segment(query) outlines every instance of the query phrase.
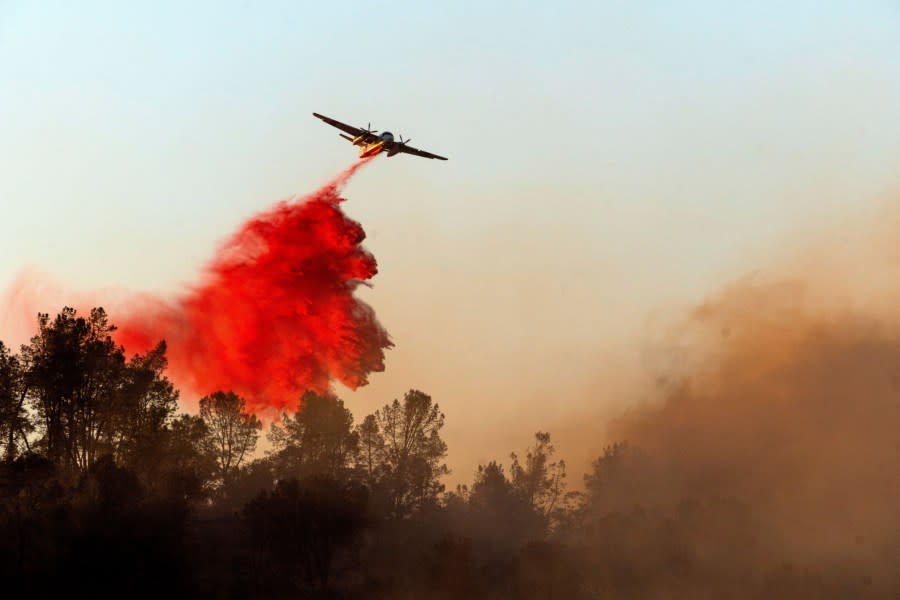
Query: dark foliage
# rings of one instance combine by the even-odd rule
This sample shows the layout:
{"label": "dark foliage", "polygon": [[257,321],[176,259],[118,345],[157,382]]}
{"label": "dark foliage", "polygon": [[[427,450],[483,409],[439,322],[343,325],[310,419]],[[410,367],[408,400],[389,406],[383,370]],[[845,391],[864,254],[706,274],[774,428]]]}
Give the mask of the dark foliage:
{"label": "dark foliage", "polygon": [[272,449],[264,458],[252,458],[262,423],[244,410],[246,400],[230,392],[214,392],[200,401],[200,415],[175,414],[177,393],[165,376],[165,344],[128,359],[109,335],[114,329],[100,308],[85,318],[66,308],[53,320],[41,314],[38,334],[16,354],[0,344],[0,578],[4,597],[111,597],[456,599],[463,598],[565,599],[624,598],[896,598],[900,590],[900,532],[889,532],[873,542],[858,536],[845,560],[785,546],[768,513],[752,499],[678,481],[666,462],[625,442],[609,446],[584,477],[584,494],[567,492],[565,463],[555,458],[550,434],[538,431],[526,452],[479,466],[470,485],[444,492],[446,445],[440,435],[445,417],[430,396],[414,389],[355,424],[351,413],[337,396],[306,393],[295,414],[284,414],[269,432]]}

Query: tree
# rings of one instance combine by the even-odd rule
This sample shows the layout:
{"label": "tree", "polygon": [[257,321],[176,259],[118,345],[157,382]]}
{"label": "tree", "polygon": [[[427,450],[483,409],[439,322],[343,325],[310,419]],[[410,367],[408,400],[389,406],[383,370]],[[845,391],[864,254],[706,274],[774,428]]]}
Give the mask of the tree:
{"label": "tree", "polygon": [[495,461],[491,461],[486,465],[479,465],[470,491],[468,495],[468,500],[471,505],[476,506],[494,511],[498,517],[507,513],[508,506],[516,500],[516,490],[507,478],[501,465]]}
{"label": "tree", "polygon": [[208,429],[208,433],[204,441],[204,449],[214,458],[220,482],[226,487],[246,456],[254,451],[262,425],[256,416],[245,412],[245,401],[233,392],[218,391],[200,400],[200,416]]}
{"label": "tree", "polygon": [[27,390],[24,384],[23,368],[19,358],[10,353],[6,346],[0,340],[0,446],[7,462],[13,461],[18,454],[19,442],[16,438],[20,438],[22,443],[28,445],[27,432],[30,428],[24,405]]}
{"label": "tree", "polygon": [[168,431],[162,465],[163,473],[161,480],[169,495],[182,497],[187,500],[198,500],[206,497],[217,469],[215,457],[207,451],[207,439],[210,434],[209,428],[200,416],[182,415],[172,421]]}
{"label": "tree", "polygon": [[[126,362],[123,348],[116,345],[110,335],[116,330],[101,307],[92,309],[87,319],[67,306],[51,321],[47,313],[38,316],[39,333],[22,350],[20,362],[22,375],[19,394],[21,398],[27,397],[37,418],[40,436],[36,445],[49,458],[70,474],[87,470],[102,456],[109,454],[137,472],[150,470],[160,462],[156,452],[162,447],[167,425],[176,408],[178,395],[163,373],[166,367],[166,346],[163,341],[145,355],[136,355]],[[144,478],[153,479],[152,471]],[[23,432],[20,437],[27,443]]]}
{"label": "tree", "polygon": [[584,476],[584,481],[586,494],[585,513],[600,516],[616,510],[624,510],[669,496],[664,487],[669,478],[665,476],[664,471],[653,462],[640,448],[623,441],[604,448],[604,454],[591,463],[591,471]]}
{"label": "tree", "polygon": [[244,515],[254,545],[265,557],[263,564],[272,569],[272,577],[264,577],[266,583],[271,586],[327,589],[339,552],[350,545],[366,524],[366,489],[357,483],[318,476],[299,481],[295,479],[279,481],[272,492],[263,492],[245,506]]}
{"label": "tree", "polygon": [[549,433],[538,431],[535,435],[535,445],[527,451],[523,465],[515,453],[511,453],[512,463],[510,468],[512,484],[519,495],[546,517],[550,517],[565,497],[566,466],[564,461],[550,462],[555,450],[551,442]]}
{"label": "tree", "polygon": [[216,510],[217,514],[237,514],[243,506],[264,491],[270,491],[274,488],[276,481],[273,471],[271,458],[265,457],[253,460],[243,465],[233,473],[227,487],[222,489],[222,493],[217,499]]}
{"label": "tree", "polygon": [[396,399],[376,413],[375,419],[384,441],[383,458],[384,480],[391,516],[403,517],[418,509],[435,504],[444,487],[439,479],[450,471],[442,461],[447,453],[447,445],[439,435],[444,423],[444,416],[429,396],[418,390],[411,390],[405,394],[402,404]]}
{"label": "tree", "polygon": [[530,503],[526,497],[520,493],[507,477],[502,466],[494,460],[485,465],[479,465],[470,491],[467,496],[467,510],[463,516],[461,527],[470,538],[500,555],[507,555],[517,552],[520,546],[528,541],[540,538],[545,530],[546,519],[541,511]]}
{"label": "tree", "polygon": [[363,479],[371,490],[377,486],[382,474],[384,467],[385,441],[379,427],[378,421],[375,415],[368,415],[357,429],[358,444],[357,463],[357,469]]}
{"label": "tree", "polygon": [[113,422],[110,438],[116,458],[139,473],[155,471],[161,461],[161,454],[166,448],[165,438],[168,434],[167,426],[171,420],[177,407],[178,393],[172,384],[163,374],[167,366],[165,342],[161,342],[145,355],[134,355],[122,373],[119,392],[112,416]]}
{"label": "tree", "polygon": [[34,453],[26,452],[12,460],[0,463],[0,581],[11,583],[17,582],[21,586],[32,577],[36,581],[51,570],[62,553],[57,542],[67,525],[64,507],[64,489],[58,482],[55,465],[49,460]]}
{"label": "tree", "polygon": [[39,314],[39,332],[22,351],[28,367],[25,383],[39,417],[42,436],[40,443],[48,458],[70,470],[83,471],[95,462],[99,456],[112,451],[111,443],[114,409],[121,386],[125,364],[123,351],[115,345],[110,335],[115,329],[102,308],[91,309],[89,318],[80,317],[74,309],[66,307],[51,322],[47,314]]}
{"label": "tree", "polygon": [[340,399],[330,394],[320,395],[313,392],[306,392],[301,399],[300,406],[293,417],[287,414],[282,415],[281,425],[273,424],[268,437],[274,448],[273,459],[277,475],[282,478],[326,475],[339,480],[345,477],[356,455],[359,439],[358,433],[353,430],[353,416]]}
{"label": "tree", "polygon": [[[180,597],[186,592],[181,586],[186,571],[182,569],[186,519],[189,513],[183,499],[171,499],[161,502],[147,494],[135,472],[116,463],[112,455],[107,454],[100,458],[85,472],[80,475],[78,485],[72,492],[70,530],[63,543],[68,547],[64,561],[59,565],[58,580],[68,587],[73,580],[99,597],[109,597],[124,589],[133,589],[136,596],[156,597],[169,593]],[[61,590],[53,592],[52,597],[60,596]]]}

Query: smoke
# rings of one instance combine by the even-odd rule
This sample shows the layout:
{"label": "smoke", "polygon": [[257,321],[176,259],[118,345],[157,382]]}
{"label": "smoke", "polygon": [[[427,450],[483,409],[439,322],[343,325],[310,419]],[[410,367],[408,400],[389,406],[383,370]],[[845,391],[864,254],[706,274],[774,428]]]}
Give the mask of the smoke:
{"label": "smoke", "polygon": [[112,311],[111,318],[119,327],[115,338],[129,353],[144,352],[163,339],[168,344],[169,375],[182,390],[201,395],[220,389],[233,390],[246,398],[250,410],[295,409],[303,390],[326,391],[334,380],[353,388],[366,384],[370,373],[384,370],[384,350],[392,345],[371,307],[354,296],[354,290],[378,273],[375,258],[360,246],[366,236],[360,224],[349,219],[340,209],[339,189],[368,159],[357,162],[328,184],[304,199],[283,201],[246,222],[221,246],[200,277],[199,282],[173,301],[147,296],[131,298],[122,312]]}
{"label": "smoke", "polygon": [[751,507],[754,519],[717,529],[746,531],[747,539],[764,540],[767,546],[754,551],[798,565],[858,565],[889,588],[900,542],[900,319],[890,311],[875,310],[875,303],[846,301],[846,287],[855,277],[833,278],[820,276],[762,281],[757,278],[742,279],[697,308],[668,341],[672,367],[658,402],[629,412],[613,426],[613,437],[640,449],[643,459],[634,461],[630,484],[610,487],[609,497],[596,499],[609,509],[627,509],[635,504],[673,507],[686,499],[733,498]]}

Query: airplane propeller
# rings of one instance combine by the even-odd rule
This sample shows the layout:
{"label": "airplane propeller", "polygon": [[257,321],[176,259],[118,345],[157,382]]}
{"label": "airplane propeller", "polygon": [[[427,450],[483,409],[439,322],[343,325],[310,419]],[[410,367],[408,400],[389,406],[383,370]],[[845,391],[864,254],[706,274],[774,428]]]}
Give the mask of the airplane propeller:
{"label": "airplane propeller", "polygon": [[366,128],[360,127],[364,134],[370,134],[372,135],[377,134],[377,130],[371,130],[371,123],[369,122],[367,127]]}
{"label": "airplane propeller", "polygon": [[403,136],[398,134],[400,139],[400,145],[402,146],[408,144],[410,141],[411,143],[411,138],[409,138],[405,140],[403,140]]}

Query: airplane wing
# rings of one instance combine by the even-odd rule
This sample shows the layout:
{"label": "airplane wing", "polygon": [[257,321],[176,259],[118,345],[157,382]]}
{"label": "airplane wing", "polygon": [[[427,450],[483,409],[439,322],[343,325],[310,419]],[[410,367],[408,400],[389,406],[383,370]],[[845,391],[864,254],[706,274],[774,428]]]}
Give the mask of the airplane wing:
{"label": "airplane wing", "polygon": [[[320,114],[314,112],[313,115],[326,123],[343,131],[353,136],[351,140],[365,133],[362,129],[348,125]],[[366,142],[378,137],[372,134],[368,134],[365,139]]]}
{"label": "airplane wing", "polygon": [[448,160],[447,158],[425,151],[414,148],[404,144],[399,145],[399,151],[422,157],[431,159]]}

